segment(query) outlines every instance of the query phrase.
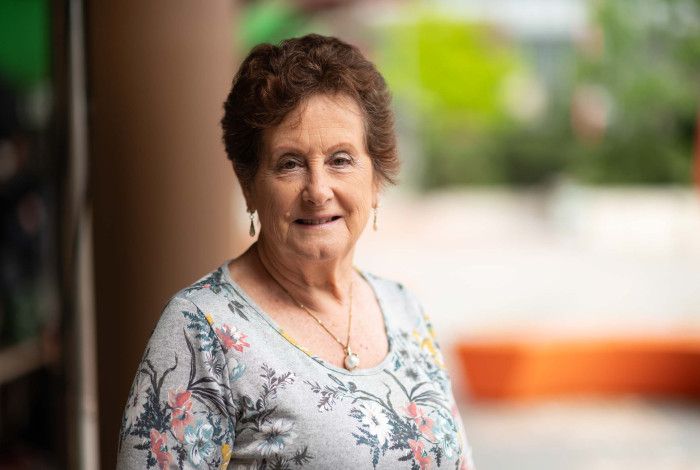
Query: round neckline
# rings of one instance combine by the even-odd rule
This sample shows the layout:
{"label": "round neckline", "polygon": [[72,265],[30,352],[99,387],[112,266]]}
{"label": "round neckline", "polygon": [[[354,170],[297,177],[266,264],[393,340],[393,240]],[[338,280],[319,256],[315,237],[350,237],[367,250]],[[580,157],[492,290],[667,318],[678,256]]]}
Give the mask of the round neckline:
{"label": "round neckline", "polygon": [[293,347],[315,363],[336,373],[352,376],[372,375],[380,372],[388,367],[391,363],[394,351],[394,342],[392,337],[390,321],[383,300],[379,295],[377,287],[369,274],[358,268],[353,267],[369,285],[378,304],[383,320],[388,346],[386,355],[380,363],[370,368],[359,369],[352,371],[338,367],[313,353],[302,346],[293,338],[269,315],[254,301],[242,287],[232,279],[228,264],[233,260],[227,260],[221,267],[224,282],[228,283],[233,289],[271,328],[277,332],[284,342]]}

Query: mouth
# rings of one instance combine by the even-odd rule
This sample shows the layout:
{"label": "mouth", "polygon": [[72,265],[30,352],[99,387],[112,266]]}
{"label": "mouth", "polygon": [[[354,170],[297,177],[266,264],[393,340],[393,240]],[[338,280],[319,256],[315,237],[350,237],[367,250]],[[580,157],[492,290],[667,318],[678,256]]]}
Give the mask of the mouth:
{"label": "mouth", "polygon": [[341,217],[336,215],[336,216],[321,217],[311,218],[304,218],[296,219],[293,223],[305,226],[316,226],[328,224],[340,219]]}

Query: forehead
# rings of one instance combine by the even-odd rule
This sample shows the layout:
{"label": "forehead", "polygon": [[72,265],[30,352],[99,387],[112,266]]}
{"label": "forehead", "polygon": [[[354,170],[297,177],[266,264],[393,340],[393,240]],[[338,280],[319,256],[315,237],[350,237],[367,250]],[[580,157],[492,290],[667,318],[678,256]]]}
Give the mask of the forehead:
{"label": "forehead", "polygon": [[364,140],[364,123],[363,116],[357,103],[351,98],[341,95],[314,95],[300,103],[292,112],[287,115],[279,125],[265,130],[262,135],[266,148],[271,149],[280,146],[300,146],[304,147],[318,143],[325,145],[334,145],[338,139],[346,140],[355,145],[363,146]]}

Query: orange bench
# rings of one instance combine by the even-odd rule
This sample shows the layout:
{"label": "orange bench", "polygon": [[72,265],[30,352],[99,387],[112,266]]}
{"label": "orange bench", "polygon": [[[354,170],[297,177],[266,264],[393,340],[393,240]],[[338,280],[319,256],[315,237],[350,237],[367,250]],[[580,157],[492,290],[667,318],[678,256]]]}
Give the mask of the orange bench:
{"label": "orange bench", "polygon": [[700,399],[700,338],[595,339],[539,340],[522,340],[504,338],[463,341],[456,346],[457,355],[465,376],[470,397],[476,400],[489,399],[524,400],[566,395],[610,395],[629,394]]}

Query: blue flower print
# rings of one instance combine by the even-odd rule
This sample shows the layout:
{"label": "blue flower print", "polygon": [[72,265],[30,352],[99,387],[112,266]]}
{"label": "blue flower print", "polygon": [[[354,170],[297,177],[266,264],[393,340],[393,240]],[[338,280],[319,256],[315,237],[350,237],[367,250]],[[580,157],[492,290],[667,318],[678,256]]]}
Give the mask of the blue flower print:
{"label": "blue flower print", "polygon": [[457,433],[453,422],[438,414],[435,420],[433,430],[434,436],[437,443],[443,451],[447,458],[451,458],[455,453],[459,451],[459,444],[456,437]]}
{"label": "blue flower print", "polygon": [[229,382],[231,383],[241,378],[245,370],[245,364],[241,363],[234,357],[230,357],[227,362],[228,372],[229,370]]}
{"label": "blue flower print", "polygon": [[191,462],[195,465],[201,464],[203,459],[209,458],[216,449],[216,445],[212,442],[213,432],[213,427],[209,424],[198,421],[196,427],[188,426],[185,431],[184,439],[186,448],[188,448],[189,458]]}
{"label": "blue flower print", "polygon": [[262,424],[259,431],[255,433],[254,438],[256,442],[257,448],[264,456],[281,453],[285,447],[289,445],[296,437],[296,433],[292,430],[294,426],[292,421],[284,419],[278,419],[273,421]]}

